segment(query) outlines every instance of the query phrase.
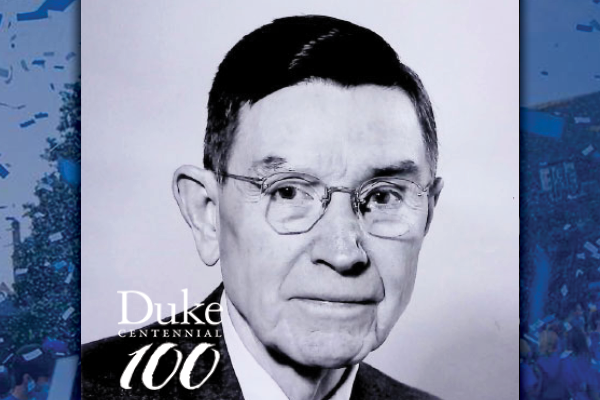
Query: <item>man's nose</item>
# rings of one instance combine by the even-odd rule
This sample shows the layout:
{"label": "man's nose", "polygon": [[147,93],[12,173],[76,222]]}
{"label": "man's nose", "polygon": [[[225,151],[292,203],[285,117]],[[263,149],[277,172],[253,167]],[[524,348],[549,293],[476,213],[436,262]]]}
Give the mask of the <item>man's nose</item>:
{"label": "man's nose", "polygon": [[364,234],[357,217],[353,210],[349,195],[345,193],[334,193],[324,215],[313,228],[314,240],[311,251],[311,258],[313,263],[328,266],[343,275],[359,275],[369,265],[369,260],[362,243]]}

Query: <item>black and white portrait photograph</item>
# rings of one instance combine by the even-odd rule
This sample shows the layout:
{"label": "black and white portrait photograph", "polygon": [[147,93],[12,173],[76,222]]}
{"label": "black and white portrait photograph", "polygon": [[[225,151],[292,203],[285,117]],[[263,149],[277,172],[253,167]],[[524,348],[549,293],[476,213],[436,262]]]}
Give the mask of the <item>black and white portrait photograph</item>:
{"label": "black and white portrait photograph", "polygon": [[327,400],[390,399],[517,399],[519,216],[519,2],[357,1],[131,1],[109,1],[82,3],[82,286],[82,393],[84,399],[222,399]]}

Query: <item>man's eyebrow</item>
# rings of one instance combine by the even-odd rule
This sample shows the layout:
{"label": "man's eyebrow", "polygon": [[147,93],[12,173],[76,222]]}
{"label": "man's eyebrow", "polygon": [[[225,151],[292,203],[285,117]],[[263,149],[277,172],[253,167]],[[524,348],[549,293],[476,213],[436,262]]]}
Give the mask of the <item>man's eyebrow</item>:
{"label": "man's eyebrow", "polygon": [[370,168],[370,175],[373,177],[385,177],[403,175],[407,175],[411,174],[415,175],[419,173],[420,169],[414,161],[410,160],[405,160],[396,164],[390,165],[383,167]]}
{"label": "man's eyebrow", "polygon": [[284,166],[288,164],[287,160],[282,157],[272,155],[268,155],[260,160],[253,162],[250,169],[257,172],[265,172],[269,171],[271,172],[276,171]]}
{"label": "man's eyebrow", "polygon": [[[368,175],[373,178],[378,177],[391,177],[405,175],[417,175],[421,170],[413,160],[404,160],[403,161],[382,167],[374,167],[368,169]],[[269,155],[259,160],[253,162],[250,170],[254,171],[262,175],[263,174],[271,172],[278,172],[282,170],[292,170],[289,165],[287,159],[279,156]]]}

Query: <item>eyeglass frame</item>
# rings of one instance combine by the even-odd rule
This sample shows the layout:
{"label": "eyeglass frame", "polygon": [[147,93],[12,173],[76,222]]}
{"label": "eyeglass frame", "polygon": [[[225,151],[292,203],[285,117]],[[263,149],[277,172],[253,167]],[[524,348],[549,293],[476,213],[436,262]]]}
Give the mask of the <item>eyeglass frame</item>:
{"label": "eyeglass frame", "polygon": [[[255,177],[235,174],[223,171],[216,174],[222,178],[229,178],[253,184],[260,188],[260,196],[263,197],[267,189],[265,182],[277,175],[289,174],[293,177],[307,177],[322,184],[326,190],[325,196],[321,198],[322,211],[317,219],[305,230],[301,232],[292,232],[282,233],[273,228],[279,235],[290,235],[306,233],[312,229],[320,220],[325,215],[328,206],[331,201],[333,193],[338,192],[350,194],[352,207],[355,214],[360,221],[364,218],[363,214],[360,210],[360,189],[366,185],[373,181],[385,180],[387,177],[375,177],[367,180],[361,183],[356,187],[352,188],[345,186],[330,186],[324,183],[321,179],[309,174],[298,172],[278,172],[265,177]],[[429,196],[429,191],[435,179],[423,188],[420,184],[405,178],[394,178],[393,179],[409,182],[417,187],[421,191],[416,195],[420,197],[426,194]],[[403,236],[403,234],[396,236],[382,236],[373,234],[367,230],[368,233],[377,237],[390,238]]]}

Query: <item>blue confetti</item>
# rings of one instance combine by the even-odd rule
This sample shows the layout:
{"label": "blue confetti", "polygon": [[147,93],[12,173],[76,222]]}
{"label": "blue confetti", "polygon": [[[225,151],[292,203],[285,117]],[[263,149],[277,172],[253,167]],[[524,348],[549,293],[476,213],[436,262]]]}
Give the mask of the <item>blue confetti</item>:
{"label": "blue confetti", "polygon": [[9,175],[9,171],[1,164],[0,165],[0,177],[4,179]]}
{"label": "blue confetti", "polygon": [[40,190],[45,190],[52,193],[53,189],[50,185],[44,183],[40,183],[37,185],[37,189]]}
{"label": "blue confetti", "polygon": [[520,108],[520,130],[526,132],[548,137],[557,138],[561,137],[565,123],[564,119],[553,115],[538,111],[531,110],[524,108]]}
{"label": "blue confetti", "polygon": [[27,21],[43,19],[47,18],[48,16],[47,10],[38,9],[37,11],[26,13],[18,13],[17,16],[17,21]]}
{"label": "blue confetti", "polygon": [[576,27],[576,28],[578,31],[587,32],[592,32],[592,26],[580,24],[579,23]]}
{"label": "blue confetti", "polygon": [[35,20],[44,19],[48,17],[48,11],[63,11],[71,4],[75,2],[75,0],[46,0],[36,11],[25,13],[17,13],[17,21],[28,21]]}
{"label": "blue confetti", "polygon": [[600,24],[597,20],[593,19],[595,20],[590,21],[590,25],[594,27],[596,30],[600,31]]}
{"label": "blue confetti", "polygon": [[34,119],[30,119],[30,120],[24,122],[20,124],[21,129],[22,128],[25,128],[33,124],[35,124],[35,120]]}
{"label": "blue confetti", "polygon": [[3,17],[1,13],[0,15],[0,24],[1,26],[2,19]]}
{"label": "blue confetti", "polygon": [[10,77],[4,82],[8,84],[11,83],[11,82],[13,78],[13,73],[12,75],[13,70],[11,65],[10,70]]}
{"label": "blue confetti", "polygon": [[50,351],[55,353],[58,352],[66,353],[68,351],[68,347],[66,343],[62,341],[58,340],[49,337],[44,340],[42,347],[45,351]]}
{"label": "blue confetti", "polygon": [[588,288],[591,289],[600,289],[600,282],[592,282],[588,284]]}
{"label": "blue confetti", "polygon": [[549,73],[546,71],[541,71],[541,74],[545,76],[548,76]]}
{"label": "blue confetti", "polygon": [[68,264],[67,262],[63,260],[64,261],[55,262],[53,265],[53,267],[57,270],[59,270],[63,268],[68,266]]}
{"label": "blue confetti", "polygon": [[553,314],[548,316],[543,319],[543,322],[547,324],[555,320],[555,315]]}
{"label": "blue confetti", "polygon": [[28,72],[29,72],[28,66],[27,65],[25,61],[26,60],[21,60],[20,64],[23,69]]}
{"label": "blue confetti", "polygon": [[2,68],[0,68],[0,77],[4,78],[8,78],[9,76],[9,70]]}
{"label": "blue confetti", "polygon": [[17,109],[17,110],[21,109],[25,107],[25,105],[14,106],[6,103],[0,102],[0,106],[9,107],[7,108]]}
{"label": "blue confetti", "polygon": [[45,60],[41,59],[37,59],[32,62],[32,65],[38,65],[42,67],[45,67]]}
{"label": "blue confetti", "polygon": [[53,83],[51,83],[50,86],[53,91],[55,90],[55,87]]}
{"label": "blue confetti", "polygon": [[80,164],[64,158],[60,158],[58,161],[58,166],[59,172],[62,178],[71,186],[75,186],[80,184]]}
{"label": "blue confetti", "polygon": [[55,64],[54,69],[60,70],[64,70],[64,66],[60,65],[56,65]]}
{"label": "blue confetti", "polygon": [[43,56],[48,57],[53,57],[55,54],[55,52],[45,52],[44,51]]}
{"label": "blue confetti", "polygon": [[45,113],[41,112],[36,114],[33,116],[37,119],[47,118],[48,117],[48,113]]}
{"label": "blue confetti", "polygon": [[76,56],[76,53],[72,52],[71,52],[69,53],[68,53],[66,57],[65,57],[67,61],[71,59]]}

